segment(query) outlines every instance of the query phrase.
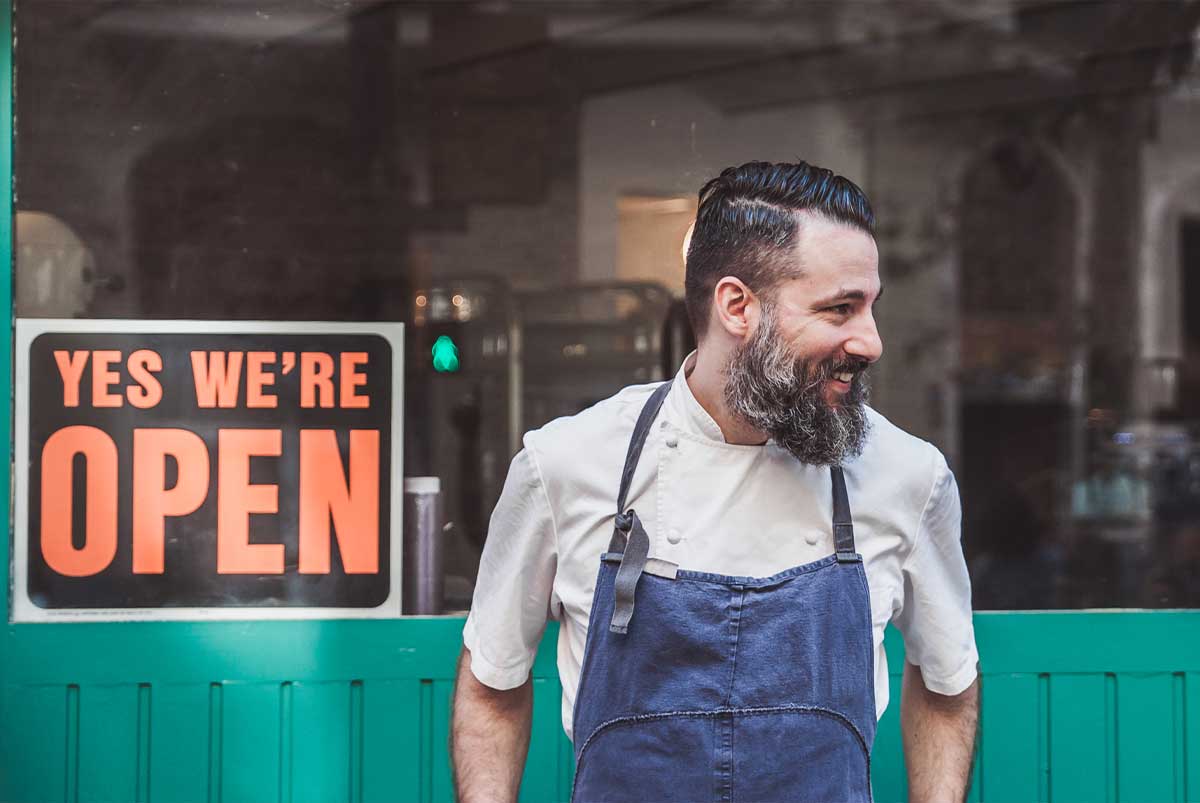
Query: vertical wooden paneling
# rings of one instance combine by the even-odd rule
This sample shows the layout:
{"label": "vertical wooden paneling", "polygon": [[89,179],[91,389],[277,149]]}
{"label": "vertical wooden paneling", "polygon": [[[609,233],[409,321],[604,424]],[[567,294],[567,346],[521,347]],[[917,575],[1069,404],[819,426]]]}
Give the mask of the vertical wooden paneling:
{"label": "vertical wooden paneling", "polygon": [[153,687],[150,715],[149,753],[150,757],[149,778],[151,798],[155,803],[195,803],[206,800],[209,775],[209,702],[210,690],[207,684],[158,684]]}
{"label": "vertical wooden paneling", "polygon": [[293,685],[291,681],[281,683],[279,691],[279,748],[280,752],[279,769],[279,802],[284,803],[292,803],[292,780],[294,752],[293,747]]}
{"label": "vertical wooden paneling", "polygon": [[1184,675],[1184,781],[1185,788],[1184,797],[1186,803],[1200,803],[1200,672],[1189,672]]}
{"label": "vertical wooden paneling", "polygon": [[1006,674],[986,677],[982,703],[982,717],[988,724],[988,731],[982,744],[983,768],[981,799],[987,803],[1032,803],[1043,800],[1044,785],[1040,777],[1046,730],[1045,711],[1040,706],[1040,677],[1034,674]]}
{"label": "vertical wooden paneling", "polygon": [[350,803],[350,683],[296,683],[292,690],[292,711],[291,802],[299,803]]}
{"label": "vertical wooden paneling", "polygon": [[219,803],[222,784],[223,730],[224,687],[218,683],[213,683],[209,685],[208,704],[208,734],[209,738],[208,765],[207,803]]}
{"label": "vertical wooden paneling", "polygon": [[432,753],[437,750],[432,737],[434,715],[434,681],[430,679],[422,679],[420,685],[419,708],[419,725],[420,745],[417,799],[421,803],[429,803],[432,799],[432,776],[434,759]]}
{"label": "vertical wooden paneling", "polygon": [[136,803],[145,803],[149,800],[150,760],[150,738],[152,707],[152,692],[150,684],[139,684],[137,688],[137,754]]}
{"label": "vertical wooden paneling", "polygon": [[[566,733],[562,730],[561,721],[561,709],[560,716],[559,732],[561,736],[558,756],[560,781],[559,785],[560,793],[557,800],[570,800],[574,779],[574,746],[571,740],[566,737]],[[556,675],[554,681],[557,687],[561,705],[562,684]]]}
{"label": "vertical wooden paneling", "polygon": [[520,799],[524,803],[542,803],[559,799],[558,749],[562,736],[560,687],[553,679],[538,678],[533,681],[533,699],[532,732],[528,756],[521,784]]}
{"label": "vertical wooden paneling", "polygon": [[135,684],[110,686],[82,686],[79,695],[79,800],[97,803],[131,803],[137,796],[138,762],[138,690]]}
{"label": "vertical wooden paneling", "polygon": [[274,801],[279,799],[280,763],[280,683],[224,683],[221,689],[221,801]]}
{"label": "vertical wooden paneling", "polygon": [[2,739],[0,743],[0,754],[9,757],[19,756],[19,760],[7,760],[0,776],[0,801],[66,801],[67,779],[67,757],[64,748],[67,741],[68,702],[66,689],[61,686],[9,686],[4,691]]}
{"label": "vertical wooden paneling", "polygon": [[1111,799],[1115,802],[1118,798],[1118,787],[1117,744],[1118,739],[1117,704],[1117,684],[1116,675],[1112,673],[1104,673],[1104,689],[1105,701],[1104,705],[1106,724],[1110,737],[1106,742],[1105,771],[1111,791]]}
{"label": "vertical wooden paneling", "polygon": [[361,681],[352,681],[350,685],[350,698],[349,702],[350,712],[348,728],[350,740],[349,749],[349,799],[355,803],[362,803],[363,797],[363,685]]}
{"label": "vertical wooden paneling", "polygon": [[1117,753],[1118,799],[1124,803],[1139,801],[1175,801],[1174,777],[1175,731],[1174,725],[1172,675],[1167,673],[1141,674],[1126,673],[1117,676],[1118,730]]}
{"label": "vertical wooden paneling", "polygon": [[79,729],[80,697],[80,687],[76,684],[68,684],[66,691],[66,736],[64,749],[66,758],[65,796],[66,800],[75,803],[79,800],[79,756],[80,738]]}
{"label": "vertical wooden paneling", "polygon": [[1100,674],[1064,675],[1051,676],[1049,693],[1050,707],[1050,757],[1052,768],[1050,779],[1050,798],[1056,803],[1104,803],[1113,800],[1115,789],[1107,763],[1109,752],[1108,744],[1113,735],[1108,729],[1109,721],[1106,710],[1105,676]]}
{"label": "vertical wooden paneling", "polygon": [[368,681],[363,684],[363,803],[389,803],[400,800],[420,801],[420,760],[423,747],[420,713],[421,682],[414,679]]}
{"label": "vertical wooden paneling", "polygon": [[899,803],[907,799],[907,785],[903,761],[899,711],[901,680],[901,674],[894,674],[889,677],[891,689],[889,705],[879,723],[872,753],[872,785],[877,803]]}
{"label": "vertical wooden paneling", "polygon": [[454,793],[448,747],[451,704],[453,681],[442,679],[433,681],[430,736],[431,740],[431,791],[429,803],[454,803]]}
{"label": "vertical wooden paneling", "polygon": [[1172,777],[1174,784],[1174,801],[1181,803],[1186,800],[1186,712],[1185,679],[1184,673],[1174,673],[1171,678],[1172,694],[1172,742],[1173,746]]}
{"label": "vertical wooden paneling", "polygon": [[559,779],[557,800],[569,800],[573,789],[574,773],[574,761],[573,744],[564,734],[560,743],[558,760],[559,764]]}
{"label": "vertical wooden paneling", "polygon": [[1039,739],[1038,744],[1037,778],[1039,791],[1037,800],[1050,802],[1050,779],[1049,726],[1049,685],[1050,677],[1048,673],[1038,674],[1037,681],[1038,702],[1037,707],[1038,735]]}

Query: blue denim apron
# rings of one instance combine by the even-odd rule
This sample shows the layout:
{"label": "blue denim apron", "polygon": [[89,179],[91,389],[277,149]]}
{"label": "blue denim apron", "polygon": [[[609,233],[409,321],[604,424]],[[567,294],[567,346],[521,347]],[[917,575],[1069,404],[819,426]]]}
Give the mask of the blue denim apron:
{"label": "blue denim apron", "polygon": [[668,381],[655,390],[636,423],[621,480],[615,531],[608,552],[602,556],[573,716],[577,768],[572,801],[803,801],[810,803],[870,801],[869,758],[876,729],[873,642],[868,589],[861,556],[856,553],[845,481],[840,467],[832,467],[834,555],[763,578],[730,576],[683,570],[649,558],[649,539],[635,511],[624,509],[630,483],[649,430],[670,386]]}

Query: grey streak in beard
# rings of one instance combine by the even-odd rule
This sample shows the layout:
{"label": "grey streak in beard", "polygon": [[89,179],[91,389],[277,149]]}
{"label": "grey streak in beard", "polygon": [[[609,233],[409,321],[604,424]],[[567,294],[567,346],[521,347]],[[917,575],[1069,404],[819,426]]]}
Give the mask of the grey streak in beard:
{"label": "grey streak in beard", "polygon": [[744,423],[767,434],[802,463],[813,465],[837,465],[862,453],[870,429],[865,407],[869,394],[865,365],[860,364],[849,367],[855,372],[850,389],[842,398],[840,405],[829,405],[824,398],[824,384],[837,370],[846,370],[848,366],[830,361],[818,363],[794,359],[778,334],[773,305],[764,302],[762,319],[752,337],[734,350],[726,367],[725,400],[728,409]]}

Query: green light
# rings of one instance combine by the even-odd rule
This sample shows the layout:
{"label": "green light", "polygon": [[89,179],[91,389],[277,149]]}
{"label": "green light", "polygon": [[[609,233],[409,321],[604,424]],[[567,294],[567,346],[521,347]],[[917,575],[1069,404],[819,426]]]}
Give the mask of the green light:
{"label": "green light", "polygon": [[450,373],[457,372],[460,366],[458,348],[449,336],[443,335],[437,338],[431,349],[434,370],[441,373]]}

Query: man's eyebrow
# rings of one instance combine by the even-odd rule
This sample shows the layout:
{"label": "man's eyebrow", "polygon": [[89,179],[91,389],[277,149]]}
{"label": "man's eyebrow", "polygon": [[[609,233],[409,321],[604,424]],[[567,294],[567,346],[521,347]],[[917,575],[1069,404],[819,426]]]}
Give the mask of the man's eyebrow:
{"label": "man's eyebrow", "polygon": [[[839,288],[835,293],[822,300],[815,302],[816,306],[832,305],[840,301],[852,300],[863,301],[867,298],[867,294],[863,291],[858,289],[853,289]],[[881,285],[878,293],[875,299],[875,304],[882,298],[885,288]]]}

